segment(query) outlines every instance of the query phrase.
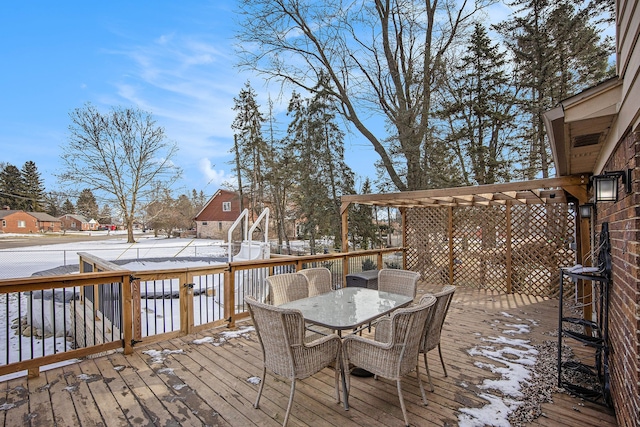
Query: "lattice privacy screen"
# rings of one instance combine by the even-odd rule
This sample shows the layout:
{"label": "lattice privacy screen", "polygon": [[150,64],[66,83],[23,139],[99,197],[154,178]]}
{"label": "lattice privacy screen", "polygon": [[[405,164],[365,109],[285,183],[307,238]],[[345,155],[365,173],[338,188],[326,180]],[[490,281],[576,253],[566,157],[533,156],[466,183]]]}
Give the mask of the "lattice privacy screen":
{"label": "lattice privacy screen", "polygon": [[407,225],[406,230],[407,264],[409,269],[420,272],[426,283],[447,284],[507,292],[515,292],[531,295],[555,297],[559,291],[559,267],[575,264],[575,215],[574,206],[570,204],[516,205],[433,208],[407,208],[406,217]]}

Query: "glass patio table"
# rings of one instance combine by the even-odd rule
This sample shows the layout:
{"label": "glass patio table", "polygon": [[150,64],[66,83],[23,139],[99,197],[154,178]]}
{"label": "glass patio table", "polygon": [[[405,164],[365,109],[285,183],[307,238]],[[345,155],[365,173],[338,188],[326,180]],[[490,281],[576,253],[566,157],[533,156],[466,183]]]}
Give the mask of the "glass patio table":
{"label": "glass patio table", "polygon": [[300,310],[306,322],[336,330],[340,335],[343,330],[353,330],[393,311],[398,308],[406,306],[413,302],[413,297],[360,287],[347,287],[311,297],[300,299],[280,305],[280,307]]}
{"label": "glass patio table", "polygon": [[[289,302],[278,307],[300,310],[306,322],[338,331],[338,335],[342,336],[342,331],[347,330],[352,332],[360,329],[363,325],[367,325],[374,320],[388,314],[397,309],[409,305],[414,299],[410,296],[397,294],[360,287],[346,287],[322,294]],[[345,367],[340,365],[342,376],[342,383],[345,409],[348,410],[348,396],[346,388]]]}

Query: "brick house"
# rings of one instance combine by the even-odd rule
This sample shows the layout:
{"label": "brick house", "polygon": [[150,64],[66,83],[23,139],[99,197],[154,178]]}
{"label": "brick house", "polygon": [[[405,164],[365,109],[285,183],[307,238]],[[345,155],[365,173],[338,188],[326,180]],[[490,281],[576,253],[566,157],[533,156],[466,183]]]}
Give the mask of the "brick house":
{"label": "brick house", "polygon": [[616,69],[618,76],[561,102],[559,106],[545,113],[545,124],[550,139],[558,176],[574,174],[602,175],[608,172],[621,172],[617,180],[618,194],[617,201],[595,201],[592,188],[577,197],[580,204],[592,203],[592,219],[585,229],[592,225],[592,233],[600,230],[604,221],[609,224],[612,264],[612,282],[609,293],[608,343],[611,392],[618,422],[622,426],[640,426],[640,186],[640,61],[640,12],[633,0],[616,0],[616,46],[617,58]]}
{"label": "brick house", "polygon": [[88,220],[84,217],[80,215],[72,214],[67,214],[60,217],[61,225],[62,230],[77,231],[94,231],[99,229],[99,223],[94,220]]}
{"label": "brick house", "polygon": [[40,212],[27,212],[36,218],[37,222],[37,227],[40,232],[61,232],[61,222],[59,219],[52,216],[46,213]]}
{"label": "brick house", "polygon": [[230,227],[239,216],[241,212],[240,196],[235,192],[219,189],[209,200],[194,219],[196,223],[196,238],[205,238],[226,240],[228,231]]}
{"label": "brick house", "polygon": [[0,232],[5,233],[19,233],[23,234],[39,232],[38,223],[38,219],[31,214],[21,210],[16,210],[4,209],[0,211]]}

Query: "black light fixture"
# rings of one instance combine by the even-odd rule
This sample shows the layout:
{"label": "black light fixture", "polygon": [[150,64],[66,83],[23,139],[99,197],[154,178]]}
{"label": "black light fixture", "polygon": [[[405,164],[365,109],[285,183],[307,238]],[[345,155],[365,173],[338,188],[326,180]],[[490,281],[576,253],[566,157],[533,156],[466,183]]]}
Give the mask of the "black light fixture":
{"label": "black light fixture", "polygon": [[588,219],[591,218],[594,205],[593,203],[587,203],[579,206],[579,211],[580,217],[584,219]]}
{"label": "black light fixture", "polygon": [[618,188],[617,181],[620,176],[627,193],[631,193],[631,169],[627,169],[626,171],[621,171],[605,172],[605,174],[593,176],[595,200],[597,202],[614,202],[618,200]]}

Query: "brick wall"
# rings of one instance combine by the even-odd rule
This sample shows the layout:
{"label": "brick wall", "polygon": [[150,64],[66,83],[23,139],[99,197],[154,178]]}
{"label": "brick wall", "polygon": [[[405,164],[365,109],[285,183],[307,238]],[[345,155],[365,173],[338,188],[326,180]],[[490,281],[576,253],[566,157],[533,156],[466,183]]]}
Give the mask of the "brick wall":
{"label": "brick wall", "polygon": [[13,211],[13,212],[3,217],[0,223],[0,228],[3,233],[36,233],[39,231],[36,218],[23,211]]}
{"label": "brick wall", "polygon": [[599,224],[605,221],[609,222],[612,262],[612,284],[610,289],[609,328],[611,390],[618,421],[621,426],[640,426],[640,197],[640,132],[633,132],[621,141],[606,166],[605,171],[612,171],[632,169],[632,192],[628,195],[619,179],[619,200],[615,203],[597,203],[597,219]]}

